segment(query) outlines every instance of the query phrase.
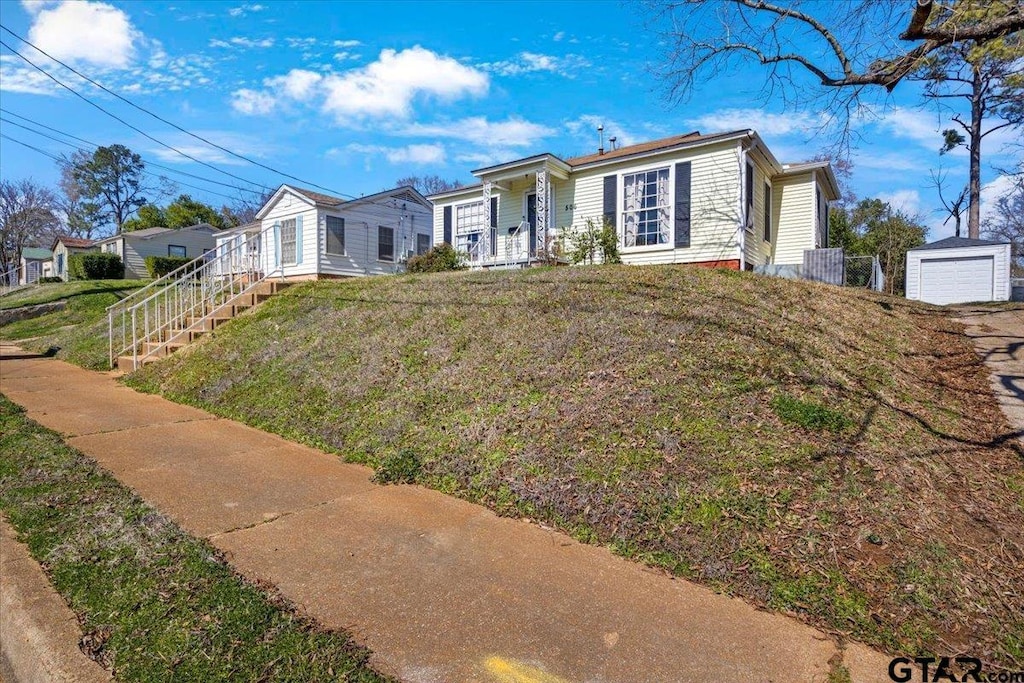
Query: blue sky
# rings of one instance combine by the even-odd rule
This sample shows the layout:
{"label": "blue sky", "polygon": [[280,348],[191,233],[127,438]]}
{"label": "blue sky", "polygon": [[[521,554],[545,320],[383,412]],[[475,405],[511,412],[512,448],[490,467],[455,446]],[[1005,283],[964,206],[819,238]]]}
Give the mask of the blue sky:
{"label": "blue sky", "polygon": [[[764,72],[754,65],[708,80],[691,100],[675,106],[666,104],[663,85],[650,73],[662,53],[656,35],[646,29],[641,8],[616,2],[475,3],[379,2],[65,2],[1,0],[0,19],[9,29],[136,103],[193,132],[280,171],[351,196],[389,188],[399,176],[430,174],[472,182],[472,168],[547,151],[566,156],[596,149],[598,122],[623,145],[698,129],[707,132],[754,127],[782,162],[806,160],[829,143],[817,133],[823,112],[760,103]],[[952,233],[952,225],[943,226],[928,170],[945,168],[951,182],[963,182],[967,170],[965,153],[938,154],[940,131],[950,116],[920,106],[915,84],[901,84],[892,97],[874,96],[872,115],[858,120],[852,186],[859,196],[878,196],[926,219],[934,239]],[[2,132],[55,155],[73,149],[11,125],[28,119],[99,144],[121,143],[141,153],[146,160],[232,185],[246,184],[186,159],[118,123],[57,86],[5,48],[0,51],[0,104],[5,110]],[[218,151],[108,96],[4,32],[2,40],[90,98],[156,138],[222,170],[258,184],[276,186],[288,179]],[[53,185],[59,176],[53,161],[8,140],[0,140],[0,175],[10,180],[28,176]],[[989,164],[1010,164],[1020,152],[1002,151],[1013,136],[994,134],[984,147],[986,198],[1006,185]],[[206,189],[179,186],[179,190],[219,206],[240,193],[221,185],[169,174],[169,178]]]}

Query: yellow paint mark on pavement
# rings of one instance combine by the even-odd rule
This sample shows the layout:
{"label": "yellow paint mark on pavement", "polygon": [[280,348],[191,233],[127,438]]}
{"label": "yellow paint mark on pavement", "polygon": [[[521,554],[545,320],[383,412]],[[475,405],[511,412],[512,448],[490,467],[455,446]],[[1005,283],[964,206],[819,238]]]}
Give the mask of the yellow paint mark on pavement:
{"label": "yellow paint mark on pavement", "polygon": [[553,675],[535,667],[501,657],[491,656],[484,661],[485,668],[501,683],[570,683],[565,679]]}

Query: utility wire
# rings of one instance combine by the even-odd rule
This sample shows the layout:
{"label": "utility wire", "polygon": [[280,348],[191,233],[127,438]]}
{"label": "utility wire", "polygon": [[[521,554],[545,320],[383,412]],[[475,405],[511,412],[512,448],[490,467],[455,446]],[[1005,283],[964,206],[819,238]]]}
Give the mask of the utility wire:
{"label": "utility wire", "polygon": [[[261,197],[265,192],[245,188],[189,173],[150,161],[146,161],[146,167],[150,166],[163,169],[168,172],[178,174],[198,180],[253,194]],[[19,115],[0,107],[0,112],[24,120],[36,126],[78,141],[94,148],[100,147],[100,145]],[[74,144],[34,129],[28,126],[0,117],[0,121],[26,130],[38,135],[74,148],[80,147]]]}
{"label": "utility wire", "polygon": [[263,188],[269,191],[271,188],[231,173],[196,158],[152,136],[121,118],[94,102],[37,65],[29,59],[0,39],[0,44],[22,59],[35,69],[59,85],[87,103],[152,141],[194,162],[240,181]]}
{"label": "utility wire", "polygon": [[0,23],[0,28],[14,37],[98,88],[136,109],[149,115],[165,124],[202,142],[239,159],[273,172],[278,175],[297,181],[305,185],[351,199],[358,199],[354,195],[346,194],[297,177],[235,152],[206,138],[192,132],[135,103],[106,87],[60,60],[54,57]]}
{"label": "utility wire", "polygon": [[[10,141],[34,151],[47,157],[60,164],[67,164],[66,160],[59,157],[37,147],[2,133],[0,133],[0,138],[6,139]],[[167,180],[182,186],[216,195],[229,200],[236,200],[238,198],[179,181],[172,181],[164,176],[156,175],[158,174],[147,173],[146,175],[160,179]]]}

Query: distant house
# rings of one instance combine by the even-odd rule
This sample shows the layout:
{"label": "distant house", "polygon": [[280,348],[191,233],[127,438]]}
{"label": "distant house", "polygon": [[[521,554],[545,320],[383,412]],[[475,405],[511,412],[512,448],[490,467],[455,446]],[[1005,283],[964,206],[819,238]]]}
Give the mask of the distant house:
{"label": "distant house", "polygon": [[53,255],[53,263],[52,272],[53,276],[61,278],[65,281],[69,280],[68,261],[69,257],[75,254],[97,250],[96,241],[64,235],[60,235],[55,238],[51,248]]}
{"label": "distant house", "polygon": [[211,225],[203,223],[194,226],[178,229],[158,227],[123,233],[98,241],[94,244],[103,252],[117,254],[125,264],[125,279],[142,279],[150,277],[145,265],[145,257],[152,256],[197,258],[214,249],[216,245],[215,235],[221,231]]}
{"label": "distant house", "polygon": [[399,272],[410,256],[428,251],[432,244],[432,207],[427,199],[412,187],[402,187],[355,199],[349,200],[283,184],[258,212],[256,222],[224,231],[217,235],[218,254],[242,248],[243,240],[249,253],[246,257],[260,264],[257,269],[263,273],[274,273],[289,279],[309,279],[360,276]]}
{"label": "distant house", "polygon": [[781,164],[754,130],[742,130],[705,136],[695,132],[566,159],[545,153],[475,170],[479,184],[429,196],[434,205],[434,243],[448,242],[465,254],[472,267],[519,267],[535,262],[547,251],[553,252],[564,231],[570,236],[607,221],[616,231],[622,261],[633,264],[687,263],[737,269],[803,263],[804,250],[827,246],[828,204],[840,197],[836,181],[828,162]]}
{"label": "distant house", "polygon": [[22,249],[19,274],[19,285],[32,284],[38,281],[41,277],[45,277],[44,266],[50,263],[52,257],[52,253],[49,249],[27,247]]}

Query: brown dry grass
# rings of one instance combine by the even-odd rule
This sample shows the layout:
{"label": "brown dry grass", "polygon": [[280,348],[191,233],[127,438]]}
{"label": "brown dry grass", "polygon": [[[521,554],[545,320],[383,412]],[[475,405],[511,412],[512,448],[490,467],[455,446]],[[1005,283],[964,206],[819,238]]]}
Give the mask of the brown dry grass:
{"label": "brown dry grass", "polygon": [[393,277],[298,286],[181,356],[138,372],[128,382],[376,465],[402,451],[418,459],[420,482],[516,515],[544,520],[587,540],[894,652],[976,653],[1001,666],[1024,665],[1024,458],[988,389],[986,372],[956,323],[941,309],[874,294],[749,275],[672,267],[593,267],[567,269]]}

